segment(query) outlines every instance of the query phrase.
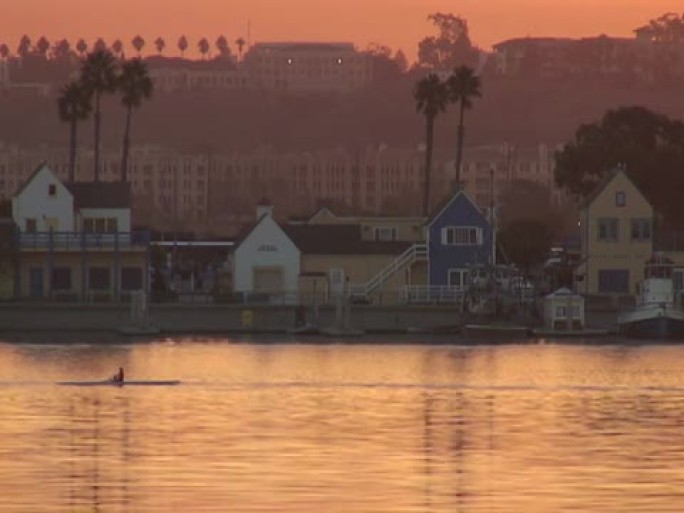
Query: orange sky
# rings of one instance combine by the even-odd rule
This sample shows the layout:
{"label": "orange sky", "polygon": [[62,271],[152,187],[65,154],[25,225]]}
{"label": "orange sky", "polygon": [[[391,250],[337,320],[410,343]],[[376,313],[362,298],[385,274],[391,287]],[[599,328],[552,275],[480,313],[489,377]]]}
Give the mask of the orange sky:
{"label": "orange sky", "polygon": [[437,11],[457,13],[468,19],[473,41],[485,48],[498,41],[512,37],[527,36],[573,36],[606,34],[629,36],[633,28],[666,12],[683,12],[683,0],[240,0],[9,0],[4,2],[0,14],[0,42],[8,42],[13,51],[21,34],[28,33],[34,40],[44,34],[51,40],[63,37],[93,39],[101,35],[108,41],[118,37],[127,43],[138,32],[150,43],[161,34],[175,53],[175,40],[185,33],[194,49],[198,37],[206,36],[213,42],[219,34],[226,34],[230,41],[247,34],[247,21],[251,21],[251,40],[351,40],[362,48],[372,41],[403,49],[411,59],[415,56],[417,41],[432,31],[425,19],[428,13]]}

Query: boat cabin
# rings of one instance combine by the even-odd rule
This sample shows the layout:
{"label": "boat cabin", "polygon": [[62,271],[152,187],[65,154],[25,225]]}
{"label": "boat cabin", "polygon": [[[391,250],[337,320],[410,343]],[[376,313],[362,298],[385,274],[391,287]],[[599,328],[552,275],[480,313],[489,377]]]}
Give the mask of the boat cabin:
{"label": "boat cabin", "polygon": [[638,305],[651,305],[655,304],[668,305],[673,305],[675,294],[673,276],[674,266],[674,262],[661,254],[656,253],[645,263],[644,274],[644,280],[639,286]]}

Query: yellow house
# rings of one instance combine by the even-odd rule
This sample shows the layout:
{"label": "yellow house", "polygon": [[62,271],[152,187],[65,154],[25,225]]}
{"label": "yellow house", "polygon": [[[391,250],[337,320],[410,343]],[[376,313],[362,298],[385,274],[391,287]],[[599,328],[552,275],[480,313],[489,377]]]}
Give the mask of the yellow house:
{"label": "yellow house", "polygon": [[314,225],[360,225],[362,240],[389,241],[421,242],[425,241],[424,226],[426,221],[425,217],[409,216],[404,217],[396,216],[337,216],[330,208],[322,207],[307,220],[305,224]]}
{"label": "yellow house", "polygon": [[623,169],[618,169],[608,175],[585,200],[580,207],[580,219],[582,256],[579,264],[575,271],[578,292],[585,295],[636,295],[639,282],[643,279],[644,264],[653,253],[653,207],[631,180]]}

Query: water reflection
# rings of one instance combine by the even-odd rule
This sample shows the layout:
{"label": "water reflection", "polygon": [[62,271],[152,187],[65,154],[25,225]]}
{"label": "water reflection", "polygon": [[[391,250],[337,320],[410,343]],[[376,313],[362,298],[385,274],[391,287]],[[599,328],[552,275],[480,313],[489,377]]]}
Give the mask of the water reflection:
{"label": "water reflection", "polygon": [[[0,512],[48,511],[155,512],[179,511],[340,512],[540,512],[557,511],[648,512],[679,511],[684,493],[684,446],[679,432],[684,419],[684,382],[676,365],[684,350],[673,346],[631,348],[562,346],[457,347],[242,344],[173,341],[139,345],[0,345],[0,495]],[[169,388],[59,387],[55,381],[89,379],[108,375],[121,364],[135,379],[182,379],[183,385]]]}

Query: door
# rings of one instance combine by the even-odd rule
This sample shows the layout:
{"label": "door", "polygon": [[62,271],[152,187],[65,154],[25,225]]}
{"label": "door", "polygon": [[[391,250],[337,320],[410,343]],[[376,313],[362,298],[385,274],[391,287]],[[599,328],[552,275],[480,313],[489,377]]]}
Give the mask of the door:
{"label": "door", "polygon": [[31,268],[29,271],[29,293],[31,298],[44,298],[44,274],[42,268]]}
{"label": "door", "polygon": [[253,288],[255,292],[268,293],[280,293],[284,292],[284,271],[282,267],[255,267],[253,270]]}

